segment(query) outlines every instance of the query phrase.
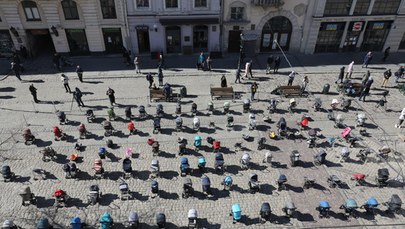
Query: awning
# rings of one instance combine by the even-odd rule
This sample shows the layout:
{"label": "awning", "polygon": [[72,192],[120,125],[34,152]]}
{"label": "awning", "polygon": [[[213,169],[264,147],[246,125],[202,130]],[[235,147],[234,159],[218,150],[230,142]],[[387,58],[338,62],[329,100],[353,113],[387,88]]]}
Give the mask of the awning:
{"label": "awning", "polygon": [[162,25],[174,25],[195,24],[219,24],[219,18],[160,18],[159,20]]}

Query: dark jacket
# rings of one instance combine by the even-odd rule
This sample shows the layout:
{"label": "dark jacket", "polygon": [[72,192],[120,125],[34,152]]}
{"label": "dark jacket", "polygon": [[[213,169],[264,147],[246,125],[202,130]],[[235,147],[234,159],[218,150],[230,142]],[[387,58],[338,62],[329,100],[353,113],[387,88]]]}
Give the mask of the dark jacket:
{"label": "dark jacket", "polygon": [[32,85],[30,85],[29,89],[31,93],[32,94],[36,94],[37,93],[37,89]]}

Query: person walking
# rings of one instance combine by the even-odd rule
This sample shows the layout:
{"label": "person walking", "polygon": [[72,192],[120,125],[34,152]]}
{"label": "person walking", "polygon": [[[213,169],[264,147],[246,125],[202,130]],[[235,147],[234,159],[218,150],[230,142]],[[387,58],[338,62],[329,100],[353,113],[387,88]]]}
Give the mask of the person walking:
{"label": "person walking", "polygon": [[207,65],[207,69],[208,71],[212,71],[212,66],[211,63],[212,65],[212,61],[209,55],[206,60]]}
{"label": "person walking", "polygon": [[305,92],[306,90],[306,88],[309,82],[308,76],[304,76],[303,80],[302,81],[301,88],[301,92]]}
{"label": "person walking", "polygon": [[14,73],[17,79],[20,81],[22,80],[20,74],[20,66],[19,64],[15,62],[11,62],[11,69]]}
{"label": "person walking", "polygon": [[139,74],[137,73],[141,74],[140,65],[140,59],[139,61],[140,58],[139,57],[135,57],[134,60],[134,62],[136,74]]}
{"label": "person walking", "polygon": [[158,64],[159,68],[161,68],[166,69],[165,62],[165,58],[163,52],[164,51],[160,51],[160,53],[158,59],[159,63]]}
{"label": "person walking", "polygon": [[37,98],[37,87],[36,89],[32,83],[29,87],[29,90],[31,94],[33,97],[35,103],[39,103],[40,102]]}
{"label": "person walking", "polygon": [[154,81],[153,77],[150,71],[146,76],[146,78],[149,83],[149,90],[151,88]]}
{"label": "person walking", "polygon": [[158,76],[158,78],[159,86],[163,86],[163,78],[164,78],[163,74],[162,69],[159,69]]}
{"label": "person walking", "polygon": [[63,83],[64,87],[66,91],[66,93],[71,93],[71,90],[69,84],[69,79],[65,74],[61,74],[61,80]]}
{"label": "person walking", "polygon": [[256,82],[253,82],[252,86],[251,84],[251,101],[255,100],[254,99],[254,96],[257,91],[258,87],[257,83]]}
{"label": "person walking", "polygon": [[73,93],[73,97],[77,103],[80,108],[80,106],[84,107],[85,106],[82,100],[82,99],[83,94],[82,93],[78,87],[75,87],[75,91]]}
{"label": "person walking", "polygon": [[352,73],[353,73],[354,61],[352,61],[348,66],[345,78],[347,79],[347,78],[351,79]]}
{"label": "person walking", "polygon": [[404,75],[405,70],[404,66],[400,66],[400,67],[396,73],[395,71],[395,75],[396,77],[395,83],[398,83],[399,79],[402,78],[403,74]]}
{"label": "person walking", "polygon": [[365,99],[367,95],[368,95],[371,88],[371,84],[372,85],[374,81],[372,76],[370,76],[368,80],[364,86],[363,90],[362,91],[359,98],[359,100],[360,102],[363,97],[363,102],[365,102]]}
{"label": "person walking", "polygon": [[249,63],[249,68],[248,68],[250,76],[252,77],[250,78],[254,78],[252,72],[252,68],[253,60],[250,60]]}
{"label": "person walking", "polygon": [[222,88],[227,87],[227,80],[225,76],[226,75],[222,75],[221,80],[221,86]]}
{"label": "person walking", "polygon": [[246,62],[245,67],[245,72],[244,77],[241,78],[248,78],[251,79],[248,77],[250,66],[251,63],[250,62]]}
{"label": "person walking", "polygon": [[76,71],[76,72],[80,82],[83,82],[83,69],[78,65],[77,64]]}
{"label": "person walking", "polygon": [[273,65],[274,59],[273,55],[270,55],[267,59],[267,63],[266,74],[270,74],[272,63]]}
{"label": "person walking", "polygon": [[345,68],[343,65],[340,69],[340,72],[338,78],[335,82],[337,84],[340,79],[340,83],[343,83],[344,73]]}
{"label": "person walking", "polygon": [[198,71],[201,67],[201,70],[204,70],[205,66],[205,57],[203,52],[201,52],[198,58]]}
{"label": "person walking", "polygon": [[292,84],[296,75],[296,72],[294,71],[292,71],[289,75],[288,83],[287,86],[292,86]]}
{"label": "person walking", "polygon": [[371,75],[370,71],[368,70],[363,76],[362,80],[362,84],[365,85]]}
{"label": "person walking", "polygon": [[384,72],[383,76],[383,80],[381,86],[382,87],[384,87],[385,89],[386,85],[386,84],[391,76],[392,76],[391,69],[388,69],[388,70]]}
{"label": "person walking", "polygon": [[401,126],[405,119],[405,109],[404,107],[399,117],[399,119],[398,124],[395,124],[395,128],[401,128]]}
{"label": "person walking", "polygon": [[240,76],[241,78],[240,74],[240,70],[239,67],[236,71],[235,77],[236,77],[235,82],[236,84],[238,80],[239,83],[241,83]]}
{"label": "person walking", "polygon": [[384,52],[382,60],[384,63],[388,57],[390,53],[390,47],[387,47]]}
{"label": "person walking", "polygon": [[277,56],[274,61],[275,64],[274,69],[274,73],[277,73],[281,63],[281,59],[280,56]]}
{"label": "person walking", "polygon": [[115,101],[115,91],[111,88],[109,86],[107,92],[106,90],[106,95],[108,95],[110,102],[111,106],[114,106],[116,104]]}
{"label": "person walking", "polygon": [[371,61],[373,57],[373,53],[371,51],[367,53],[364,58],[362,67],[363,69],[365,65],[365,68],[367,68]]}

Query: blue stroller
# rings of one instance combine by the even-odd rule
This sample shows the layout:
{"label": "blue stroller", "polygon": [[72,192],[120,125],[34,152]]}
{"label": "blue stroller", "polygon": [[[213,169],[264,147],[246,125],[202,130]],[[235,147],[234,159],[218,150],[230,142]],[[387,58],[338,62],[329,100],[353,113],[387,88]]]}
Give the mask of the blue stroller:
{"label": "blue stroller", "polygon": [[356,208],[357,210],[358,206],[355,200],[350,198],[348,198],[343,205],[341,205],[340,209],[344,209],[346,216],[348,217],[353,216],[351,217],[356,218],[355,214]]}
{"label": "blue stroller", "polygon": [[195,136],[194,140],[195,152],[198,152],[200,147],[201,147],[202,143],[202,138],[198,135],[196,136]]}
{"label": "blue stroller", "polygon": [[202,178],[202,187],[203,193],[207,196],[211,195],[211,186],[210,188],[211,183],[209,177],[205,175]]}
{"label": "blue stroller", "polygon": [[205,157],[201,156],[199,157],[198,158],[198,167],[201,172],[204,172],[205,170],[206,162]]}
{"label": "blue stroller", "polygon": [[181,160],[180,168],[181,176],[185,176],[190,174],[190,167],[188,161],[189,160],[185,157],[182,157]]}
{"label": "blue stroller", "polygon": [[319,205],[316,209],[318,212],[319,210],[319,217],[322,218],[328,218],[329,216],[330,205],[328,201],[321,201]]}
{"label": "blue stroller", "polygon": [[229,191],[233,183],[232,177],[230,176],[225,176],[223,182],[221,183],[224,187],[224,190],[228,190]]}
{"label": "blue stroller", "polygon": [[365,209],[367,213],[375,215],[373,214],[375,214],[375,210],[379,204],[377,200],[375,198],[371,197],[372,198],[368,198],[367,202],[362,206],[360,207]]}
{"label": "blue stroller", "polygon": [[240,222],[242,214],[241,216],[241,209],[240,204],[233,204],[231,210],[231,214],[229,215],[231,215],[233,219],[233,223],[235,224],[236,222]]}

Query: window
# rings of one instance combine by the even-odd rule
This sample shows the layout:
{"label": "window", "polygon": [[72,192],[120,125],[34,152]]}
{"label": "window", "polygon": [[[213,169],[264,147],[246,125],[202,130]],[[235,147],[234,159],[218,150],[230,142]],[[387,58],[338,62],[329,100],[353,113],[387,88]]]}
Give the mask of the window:
{"label": "window", "polygon": [[357,0],[357,2],[354,10],[353,15],[366,15],[370,4],[370,0]]}
{"label": "window", "polygon": [[178,0],[166,0],[165,3],[166,8],[178,8]]}
{"label": "window", "polygon": [[231,19],[234,20],[243,20],[243,18],[244,14],[243,16],[244,7],[231,7]]}
{"label": "window", "polygon": [[322,52],[336,52],[339,50],[339,46],[342,38],[345,26],[345,22],[327,23],[326,21],[325,23],[321,23],[321,25],[318,36],[315,48],[315,52],[317,53]]}
{"label": "window", "polygon": [[77,7],[77,5],[75,1],[69,0],[63,0],[62,2],[62,6],[66,21],[67,20],[78,20],[79,18]]}
{"label": "window", "polygon": [[22,4],[26,17],[27,21],[39,21],[41,20],[37,6],[35,2],[31,1],[23,1]]}
{"label": "window", "polygon": [[136,4],[137,8],[149,8],[149,0],[136,0]]}
{"label": "window", "polygon": [[399,46],[399,49],[405,49],[405,33],[404,33]]}
{"label": "window", "polygon": [[402,1],[398,0],[375,0],[374,6],[373,7],[372,14],[376,14],[380,15],[385,14],[396,14],[400,3]]}
{"label": "window", "polygon": [[197,7],[195,8],[200,7],[207,7],[207,0],[195,0],[194,7]]}
{"label": "window", "polygon": [[324,16],[328,16],[345,15],[349,15],[350,9],[352,4],[352,0],[327,0],[325,7],[324,14]]}
{"label": "window", "polygon": [[115,3],[114,0],[100,0],[101,8],[104,20],[105,19],[113,19],[117,18],[116,13],[115,7]]}

